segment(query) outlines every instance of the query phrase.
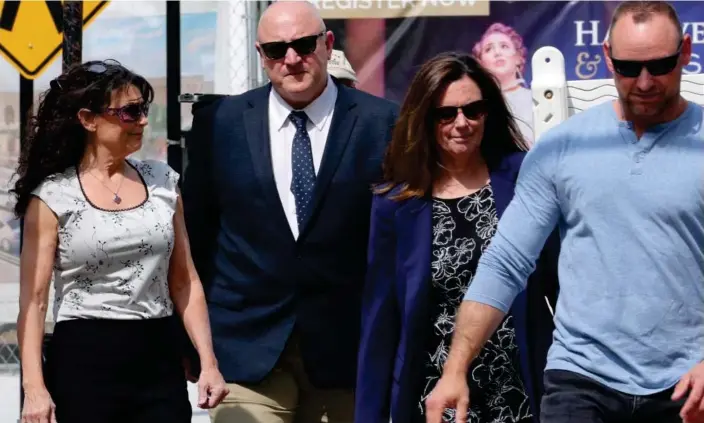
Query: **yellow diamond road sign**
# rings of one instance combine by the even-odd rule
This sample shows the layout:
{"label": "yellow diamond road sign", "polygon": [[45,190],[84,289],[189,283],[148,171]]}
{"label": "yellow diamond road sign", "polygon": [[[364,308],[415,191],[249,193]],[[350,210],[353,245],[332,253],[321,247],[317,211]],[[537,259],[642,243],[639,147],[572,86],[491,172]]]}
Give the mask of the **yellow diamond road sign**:
{"label": "yellow diamond road sign", "polygon": [[[36,79],[53,61],[61,50],[63,40],[62,27],[62,2],[53,0],[40,1],[32,0],[14,1],[0,0],[0,52],[25,78]],[[108,3],[108,1],[83,1],[83,22],[84,26],[91,22]]]}

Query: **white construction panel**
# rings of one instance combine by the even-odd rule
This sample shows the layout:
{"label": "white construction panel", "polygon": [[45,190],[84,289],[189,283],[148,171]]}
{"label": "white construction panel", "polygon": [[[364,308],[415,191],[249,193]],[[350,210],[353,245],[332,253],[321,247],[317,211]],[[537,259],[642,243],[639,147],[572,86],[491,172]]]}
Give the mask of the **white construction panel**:
{"label": "white construction panel", "polygon": [[253,35],[250,31],[251,23],[246,0],[227,0],[218,2],[216,30],[216,47],[214,93],[219,94],[240,94],[250,89],[250,55],[256,54]]}
{"label": "white construction panel", "polygon": [[[591,107],[617,98],[617,92],[612,79],[600,79],[567,81],[564,64],[564,58],[560,51],[553,47],[542,47],[534,53],[532,60],[532,68],[534,77],[531,87],[533,95],[534,105],[535,137],[536,141],[547,130],[563,121],[570,116]],[[687,74],[682,77],[681,93],[685,99],[699,104],[704,105],[704,74]]]}

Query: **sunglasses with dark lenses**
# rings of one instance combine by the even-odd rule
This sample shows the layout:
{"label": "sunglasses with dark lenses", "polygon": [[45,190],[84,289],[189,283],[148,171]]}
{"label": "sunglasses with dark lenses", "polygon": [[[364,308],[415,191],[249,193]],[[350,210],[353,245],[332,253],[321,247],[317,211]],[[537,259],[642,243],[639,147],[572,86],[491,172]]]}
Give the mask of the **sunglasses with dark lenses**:
{"label": "sunglasses with dark lenses", "polygon": [[85,68],[85,70],[89,72],[98,74],[102,74],[108,71],[108,67],[105,64],[101,63],[93,63]]}
{"label": "sunglasses with dark lenses", "polygon": [[[125,69],[116,62],[113,62],[108,60],[108,61],[81,65],[84,70],[91,73],[98,75],[102,75],[104,74],[109,75]],[[50,82],[50,88],[57,90],[61,90],[64,88],[62,79],[62,75]]]}
{"label": "sunglasses with dark lenses", "polygon": [[676,53],[670,56],[662,58],[643,61],[625,60],[621,60],[611,57],[614,69],[616,73],[624,77],[631,78],[636,78],[640,76],[643,68],[647,69],[648,73],[653,76],[660,76],[668,74],[674,70],[678,63],[681,52],[682,41],[680,42]]}
{"label": "sunglasses with dark lenses", "polygon": [[128,72],[122,65],[115,61],[111,60],[107,60],[105,61],[92,63],[88,65],[84,65],[84,70],[94,74],[101,75],[110,75],[121,72]]}
{"label": "sunglasses with dark lenses", "polygon": [[259,44],[265,56],[269,59],[274,60],[278,60],[286,56],[288,49],[291,48],[300,56],[305,56],[314,52],[317,47],[317,40],[327,32],[324,31],[317,34],[303,37],[288,42],[280,41]]}
{"label": "sunglasses with dark lenses", "polygon": [[435,119],[443,123],[448,123],[454,121],[457,117],[459,109],[461,110],[464,117],[470,120],[477,120],[486,115],[488,111],[488,104],[486,100],[482,99],[458,107],[452,106],[448,106],[436,107],[433,112]]}
{"label": "sunglasses with dark lenses", "polygon": [[149,103],[132,103],[119,108],[106,108],[105,113],[119,118],[122,123],[134,123],[140,121],[144,117],[148,117],[149,109]]}

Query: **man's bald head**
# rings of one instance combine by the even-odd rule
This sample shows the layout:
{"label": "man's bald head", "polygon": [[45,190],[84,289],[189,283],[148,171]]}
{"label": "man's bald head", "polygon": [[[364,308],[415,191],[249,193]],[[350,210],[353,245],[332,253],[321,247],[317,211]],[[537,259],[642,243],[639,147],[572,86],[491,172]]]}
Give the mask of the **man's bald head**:
{"label": "man's bald head", "polygon": [[276,92],[294,108],[302,109],[312,102],[324,91],[328,81],[327,64],[331,55],[335,37],[331,31],[326,31],[325,25],[316,7],[308,1],[277,1],[269,6],[262,15],[258,28],[256,47],[262,60],[262,64]]}
{"label": "man's bald head", "polygon": [[[274,39],[270,39],[274,34],[274,30],[278,27],[300,27],[303,31],[307,30],[311,31],[310,33],[325,31],[325,24],[317,8],[311,3],[307,1],[285,1],[279,0],[270,5],[264,12],[259,20],[257,35],[259,42],[284,41],[289,41],[291,40]],[[310,34],[299,34],[291,38],[293,39]]]}

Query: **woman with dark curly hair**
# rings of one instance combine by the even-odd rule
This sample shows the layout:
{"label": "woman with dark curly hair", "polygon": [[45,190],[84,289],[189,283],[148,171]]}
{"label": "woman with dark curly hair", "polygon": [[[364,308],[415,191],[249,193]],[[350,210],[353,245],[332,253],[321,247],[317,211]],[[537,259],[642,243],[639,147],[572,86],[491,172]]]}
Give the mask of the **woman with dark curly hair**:
{"label": "woman with dark curly hair", "polygon": [[[402,105],[384,163],[384,183],[377,187],[372,203],[366,287],[363,296],[362,330],[359,354],[355,417],[355,423],[424,422],[431,417],[426,401],[442,374],[454,332],[455,315],[485,249],[493,239],[500,218],[512,198],[520,167],[527,147],[494,77],[471,56],[457,53],[444,53],[426,62],[414,77]],[[443,422],[502,423],[532,423],[538,421],[542,374],[554,325],[544,297],[555,299],[557,284],[557,238],[555,233],[551,242],[552,248],[546,248],[532,277],[540,279],[517,299],[513,308],[469,369],[467,380],[471,395],[469,409],[444,410]]]}
{"label": "woman with dark curly hair", "polygon": [[[24,150],[20,156],[17,181],[13,191],[17,198],[15,214],[25,219],[20,268],[21,289],[18,327],[25,398],[21,421],[73,423],[88,422],[191,422],[191,411],[181,359],[171,317],[175,308],[199,353],[202,369],[199,382],[201,408],[214,407],[228,393],[214,356],[203,289],[192,262],[177,183],[179,175],[163,162],[127,158],[141,148],[149,107],[155,92],[146,80],[113,61],[94,61],[73,67],[50,83],[50,88],[42,95],[36,116],[31,119]],[[55,284],[54,320],[56,324],[43,367],[42,362],[42,341],[52,270]]]}

